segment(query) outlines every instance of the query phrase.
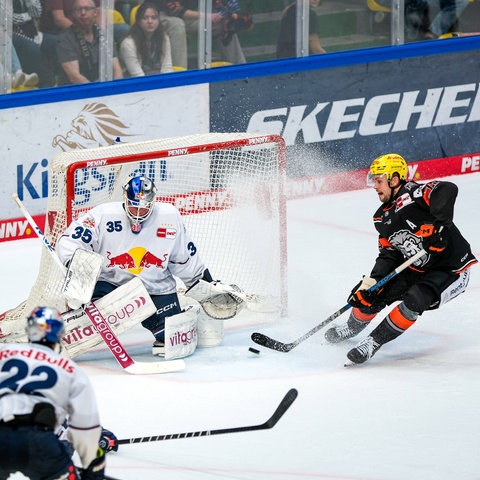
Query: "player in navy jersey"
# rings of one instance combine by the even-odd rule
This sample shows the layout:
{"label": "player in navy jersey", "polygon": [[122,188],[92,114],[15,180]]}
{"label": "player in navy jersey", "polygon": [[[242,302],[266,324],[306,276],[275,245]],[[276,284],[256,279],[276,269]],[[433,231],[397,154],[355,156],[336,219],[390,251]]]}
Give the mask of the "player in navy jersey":
{"label": "player in navy jersey", "polygon": [[[435,309],[464,292],[467,286],[470,274],[470,267],[477,262],[468,243],[453,221],[454,207],[458,189],[454,183],[446,181],[432,181],[422,184],[407,180],[408,169],[406,161],[398,153],[379,156],[371,165],[369,173],[369,185],[373,186],[382,204],[372,217],[378,234],[379,252],[370,276],[366,276],[352,289],[347,302],[354,307],[346,323],[328,329],[324,336],[331,343],[337,343],[353,337],[362,331],[382,309],[395,302],[400,301],[367,337],[347,354],[348,360],[346,365],[363,363],[372,357],[384,344],[393,340],[410,328],[424,311]],[[372,292],[366,291],[379,280],[394,270],[408,258],[419,252],[423,248],[426,254],[379,289]]]}
{"label": "player in navy jersey", "polygon": [[[100,480],[104,478],[105,458],[103,450],[99,448],[101,429],[95,396],[88,377],[72,360],[61,356],[58,352],[64,325],[60,312],[51,307],[37,307],[27,319],[27,334],[30,344],[8,343],[0,345],[0,479],[7,479],[11,473],[21,472],[32,480],[39,479]],[[80,457],[84,469],[78,474],[72,461],[71,454],[65,443],[60,440],[56,432],[66,419],[68,423],[66,437]]]}

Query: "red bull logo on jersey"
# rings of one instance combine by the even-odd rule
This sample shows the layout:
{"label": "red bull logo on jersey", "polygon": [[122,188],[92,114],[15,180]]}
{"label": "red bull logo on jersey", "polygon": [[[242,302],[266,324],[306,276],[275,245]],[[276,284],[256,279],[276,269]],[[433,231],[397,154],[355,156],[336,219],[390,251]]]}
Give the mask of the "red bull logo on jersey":
{"label": "red bull logo on jersey", "polygon": [[112,253],[108,251],[106,256],[109,261],[105,268],[119,268],[123,270],[127,270],[134,275],[139,275],[144,268],[158,268],[165,269],[167,265],[164,265],[167,260],[168,254],[166,253],[160,258],[143,247],[134,247],[128,251],[112,256]]}
{"label": "red bull logo on jersey", "polygon": [[85,217],[85,218],[83,221],[83,225],[88,228],[92,228],[91,229],[95,228],[95,221],[93,217],[89,215],[90,216]]}

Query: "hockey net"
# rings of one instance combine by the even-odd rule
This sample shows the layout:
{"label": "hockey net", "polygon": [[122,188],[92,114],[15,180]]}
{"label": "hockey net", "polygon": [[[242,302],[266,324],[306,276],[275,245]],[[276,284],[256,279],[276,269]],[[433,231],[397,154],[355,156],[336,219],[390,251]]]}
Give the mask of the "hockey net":
{"label": "hockey net", "polygon": [[[248,308],[257,312],[276,312],[284,315],[287,309],[285,196],[283,191],[285,179],[285,145],[281,136],[259,136],[243,133],[210,133],[134,143],[123,143],[105,147],[64,152],[54,158],[50,163],[45,236],[53,246],[71,221],[95,206],[106,202],[123,200],[123,184],[131,174],[144,174],[153,179],[157,187],[157,201],[172,202],[178,209],[201,257],[215,279],[238,286],[246,292],[248,299]],[[2,315],[1,330],[3,335],[14,332],[32,309],[39,305],[54,306],[65,312],[66,305],[61,292],[63,274],[46,249],[42,248],[42,254],[38,276],[27,300],[15,308]]]}

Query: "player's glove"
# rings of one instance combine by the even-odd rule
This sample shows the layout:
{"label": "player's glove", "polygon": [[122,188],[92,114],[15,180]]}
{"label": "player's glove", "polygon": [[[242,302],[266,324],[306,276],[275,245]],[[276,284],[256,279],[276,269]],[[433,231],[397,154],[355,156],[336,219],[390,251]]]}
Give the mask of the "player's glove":
{"label": "player's glove", "polygon": [[118,451],[118,440],[116,436],[108,429],[102,428],[101,434],[99,442],[99,447],[106,453],[113,451]]}
{"label": "player's glove", "polygon": [[106,466],[105,458],[105,454],[101,448],[99,448],[97,453],[97,457],[91,462],[89,466],[80,473],[81,480],[103,480],[104,478],[105,464]]}
{"label": "player's glove", "polygon": [[364,276],[360,282],[353,288],[347,300],[348,304],[352,306],[357,308],[368,307],[372,306],[373,302],[375,298],[382,289],[378,289],[368,293],[368,289],[377,283],[376,280],[370,277]]}
{"label": "player's glove", "polygon": [[423,225],[420,227],[421,235],[423,238],[422,242],[424,250],[427,252],[434,255],[438,254],[444,251],[446,247],[448,242],[447,235],[447,230],[443,226],[437,225]]}

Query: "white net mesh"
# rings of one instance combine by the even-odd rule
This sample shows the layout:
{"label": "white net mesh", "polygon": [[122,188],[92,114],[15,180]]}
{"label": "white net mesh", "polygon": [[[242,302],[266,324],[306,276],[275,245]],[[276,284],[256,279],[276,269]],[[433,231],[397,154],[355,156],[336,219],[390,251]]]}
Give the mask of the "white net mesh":
{"label": "white net mesh", "polygon": [[[70,221],[98,204],[122,199],[122,186],[132,173],[144,174],[153,179],[157,187],[157,200],[171,202],[178,208],[203,260],[215,279],[238,285],[247,293],[252,309],[286,311],[286,289],[285,200],[283,194],[285,175],[284,143],[280,136],[258,136],[242,133],[216,133],[117,145],[100,148],[64,152],[53,159],[50,165],[45,235],[53,246]],[[60,292],[64,277],[47,251],[43,248],[39,274],[28,299],[16,308],[6,313],[1,330],[4,335],[16,330],[16,320],[24,318],[37,305],[54,306],[63,311],[67,308]]]}

